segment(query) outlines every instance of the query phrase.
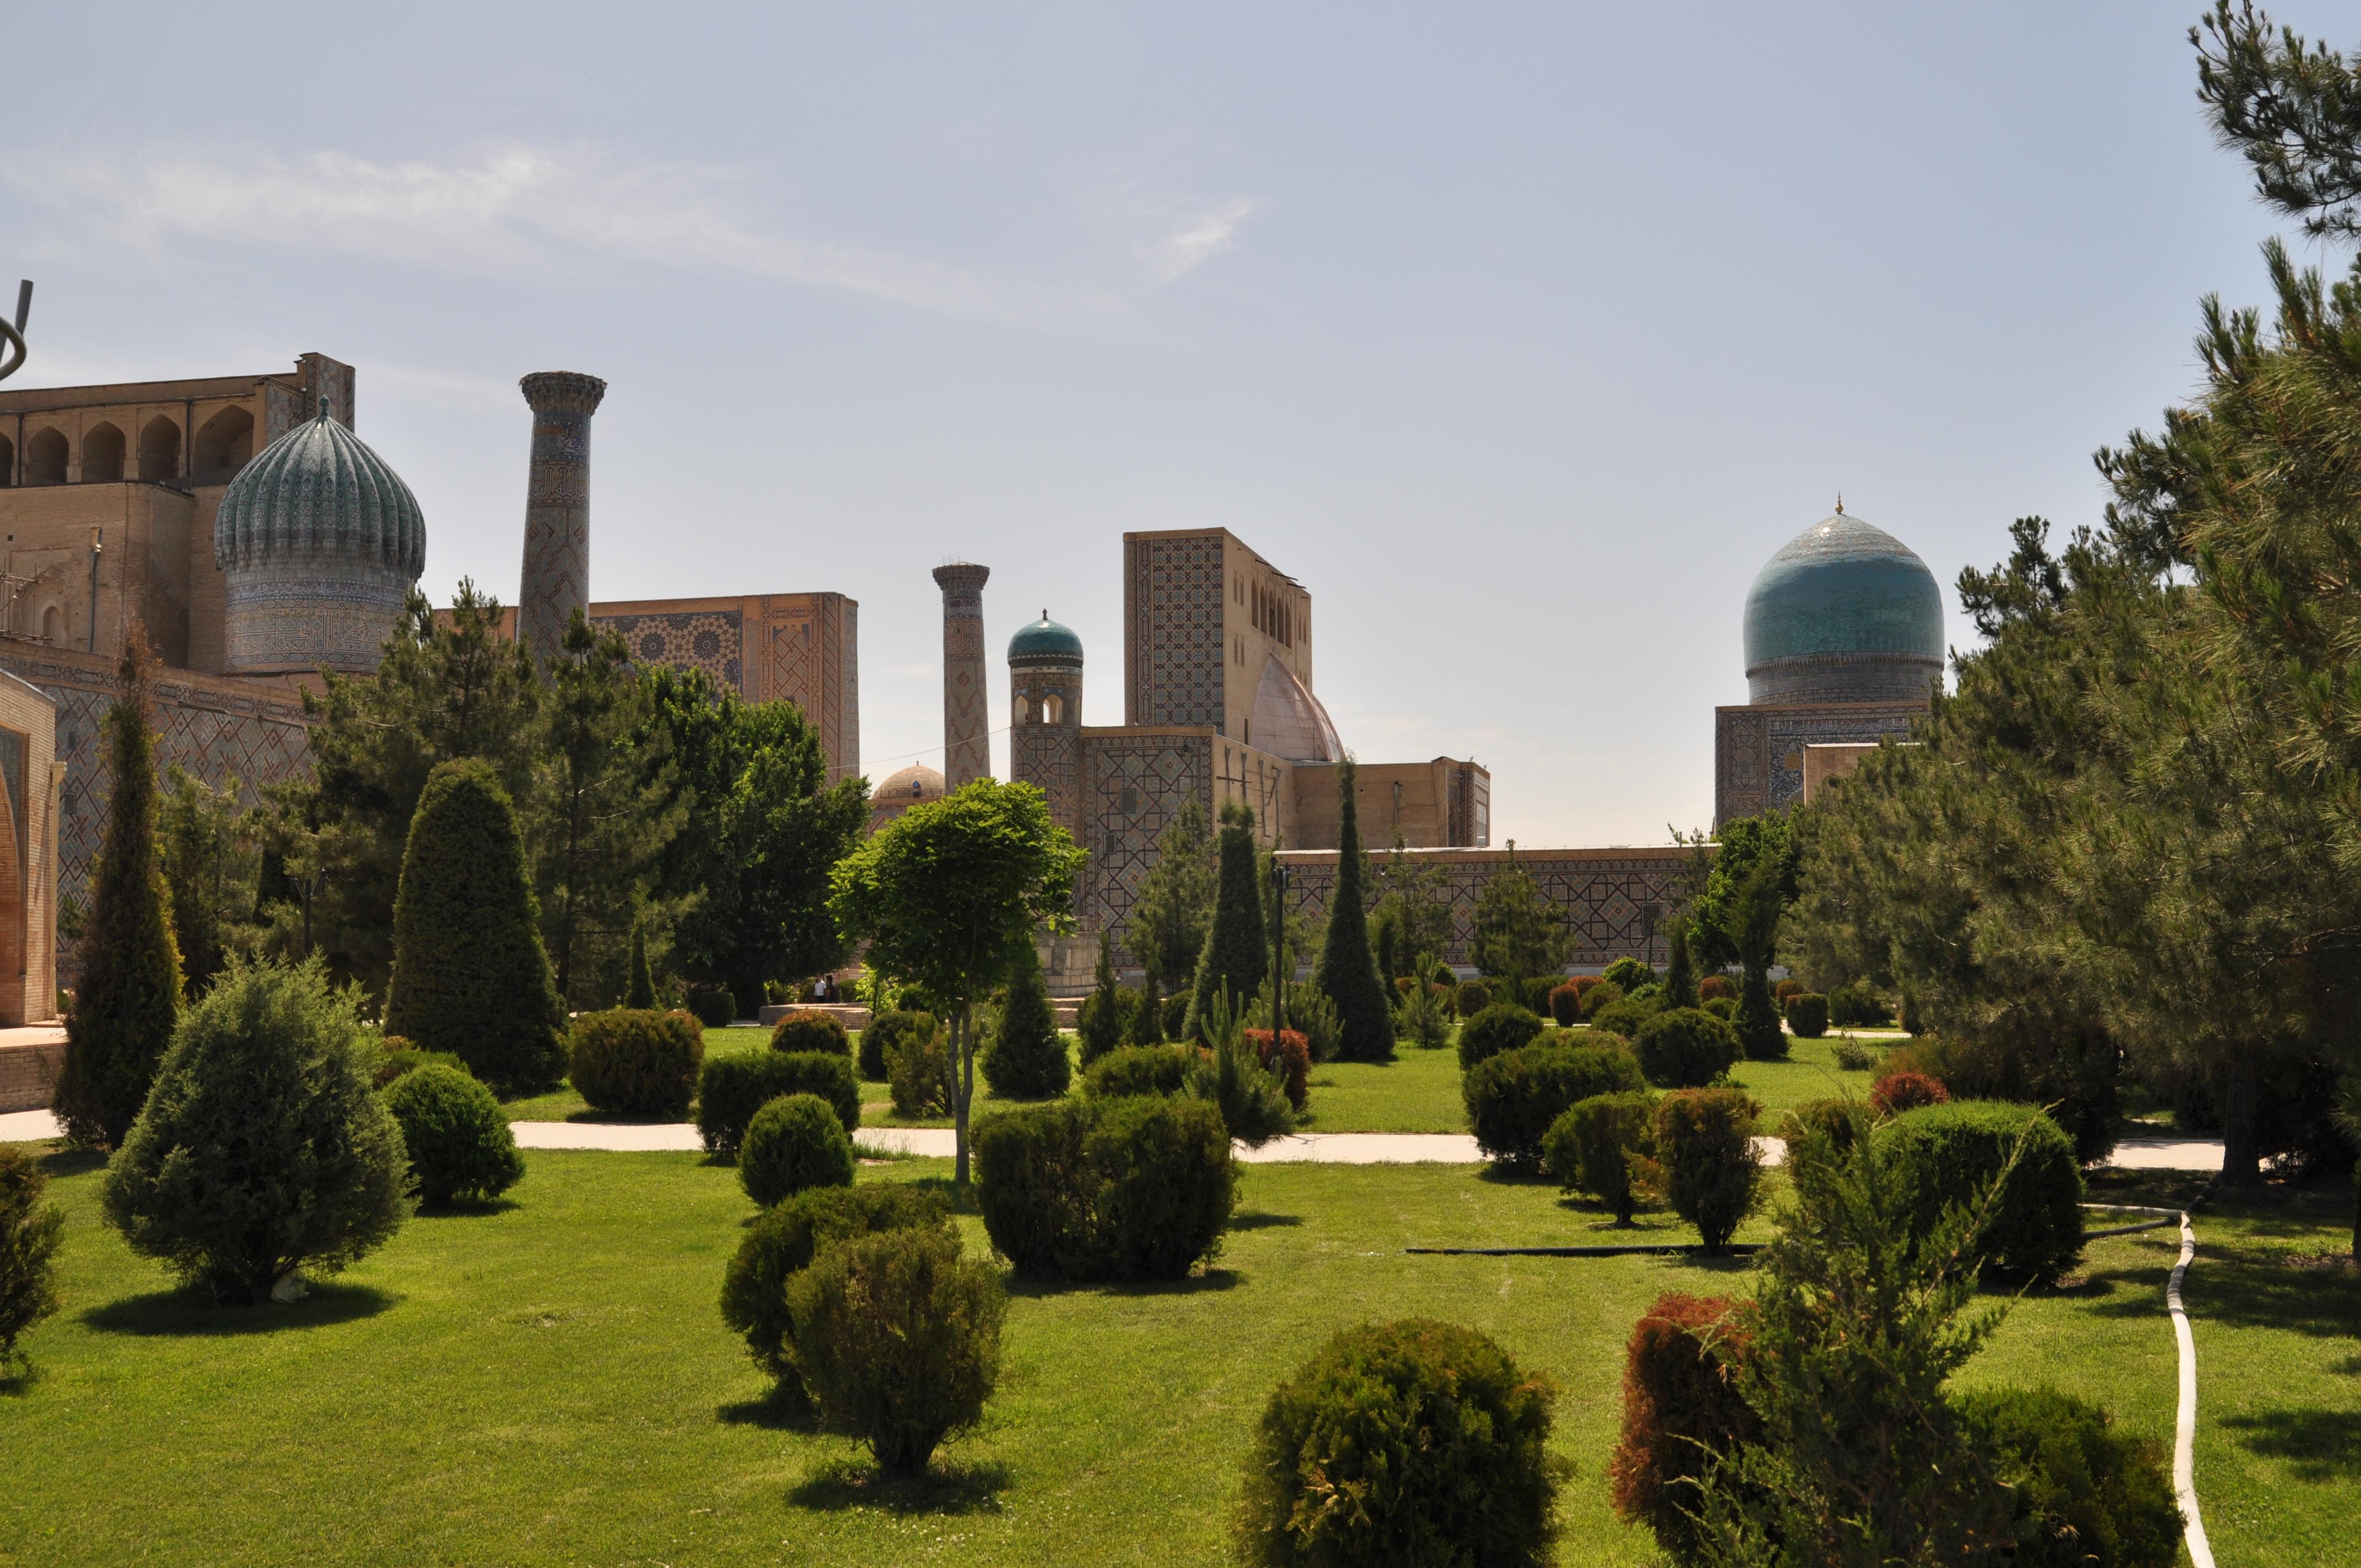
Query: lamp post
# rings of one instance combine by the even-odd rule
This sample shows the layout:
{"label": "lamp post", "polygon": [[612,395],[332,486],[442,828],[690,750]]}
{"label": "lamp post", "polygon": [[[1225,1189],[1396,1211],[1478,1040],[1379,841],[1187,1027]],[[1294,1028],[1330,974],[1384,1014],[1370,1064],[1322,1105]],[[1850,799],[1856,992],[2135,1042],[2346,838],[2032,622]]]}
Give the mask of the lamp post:
{"label": "lamp post", "polygon": [[1290,874],[1289,868],[1276,861],[1277,848],[1275,844],[1271,878],[1273,895],[1273,938],[1274,942],[1272,1036],[1274,1052],[1283,1025],[1285,988],[1288,982],[1284,921],[1286,894]]}

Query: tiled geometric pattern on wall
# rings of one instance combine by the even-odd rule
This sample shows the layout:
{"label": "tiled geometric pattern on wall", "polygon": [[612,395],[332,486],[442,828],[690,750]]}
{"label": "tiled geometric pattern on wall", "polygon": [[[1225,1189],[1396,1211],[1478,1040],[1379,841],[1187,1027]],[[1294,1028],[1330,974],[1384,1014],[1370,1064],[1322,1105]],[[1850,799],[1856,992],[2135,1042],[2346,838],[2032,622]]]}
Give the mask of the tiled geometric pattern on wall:
{"label": "tiled geometric pattern on wall", "polygon": [[1223,536],[1213,532],[1195,536],[1126,540],[1126,724],[1222,727],[1224,721],[1224,573]]}
{"label": "tiled geometric pattern on wall", "polygon": [[[1519,850],[1515,861],[1565,913],[1575,941],[1569,963],[1598,968],[1619,957],[1635,955],[1661,964],[1668,959],[1667,943],[1658,932],[1664,914],[1675,903],[1689,863],[1687,850],[1670,848],[1660,850]],[[1454,935],[1444,961],[1469,963],[1475,906],[1484,883],[1508,861],[1505,850],[1408,850],[1415,862],[1441,867],[1446,875],[1438,894],[1454,914]],[[1334,887],[1337,857],[1334,851],[1283,851],[1280,860],[1290,868],[1290,908],[1324,921]],[[1381,892],[1388,852],[1372,852],[1370,863],[1378,875],[1371,901]]]}
{"label": "tiled geometric pattern on wall", "polygon": [[1127,736],[1117,734],[1082,737],[1082,846],[1089,855],[1078,911],[1083,931],[1121,930],[1153,861],[1156,840],[1189,796],[1210,804],[1213,780],[1212,737]]}
{"label": "tiled geometric pattern on wall", "polygon": [[1905,737],[1911,721],[1927,713],[1926,702],[1801,706],[1727,707],[1716,708],[1716,823],[1720,824],[1788,806],[1802,797],[1803,747],[1808,744],[1872,743],[1886,736]]}
{"label": "tiled geometric pattern on wall", "polygon": [[742,690],[741,612],[734,609],[685,613],[600,617],[597,624],[621,636],[632,663],[643,666],[659,664],[702,669],[716,681],[732,690]]}
{"label": "tiled geometric pattern on wall", "polygon": [[[1076,673],[1032,668],[1012,672],[1010,749],[1011,779],[1033,784],[1046,794],[1052,819],[1082,840],[1083,827],[1081,785],[1081,746],[1077,718],[1081,710],[1081,676]],[[1039,722],[1045,697],[1056,696],[1063,710],[1057,724]]]}

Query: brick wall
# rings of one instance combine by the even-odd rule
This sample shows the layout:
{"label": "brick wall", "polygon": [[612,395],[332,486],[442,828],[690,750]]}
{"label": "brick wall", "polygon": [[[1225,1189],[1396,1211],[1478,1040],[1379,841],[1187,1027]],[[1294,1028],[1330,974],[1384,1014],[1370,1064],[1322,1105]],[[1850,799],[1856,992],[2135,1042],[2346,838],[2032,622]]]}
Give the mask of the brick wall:
{"label": "brick wall", "polygon": [[62,1041],[0,1047],[0,1113],[46,1108],[51,1104],[51,1091],[63,1062],[65,1047]]}

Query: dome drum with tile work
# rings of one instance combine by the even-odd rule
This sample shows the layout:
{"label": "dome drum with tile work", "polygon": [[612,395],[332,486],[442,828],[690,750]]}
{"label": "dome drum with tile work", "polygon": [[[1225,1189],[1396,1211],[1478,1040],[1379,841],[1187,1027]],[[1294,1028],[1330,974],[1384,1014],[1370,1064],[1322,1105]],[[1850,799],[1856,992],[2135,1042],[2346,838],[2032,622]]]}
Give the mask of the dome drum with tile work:
{"label": "dome drum with tile work", "polygon": [[1758,574],[1747,598],[1744,618],[1745,661],[1752,705],[1808,704],[1924,700],[1941,679],[1945,650],[1940,592],[1924,562],[1892,535],[1840,510],[1784,545]]}
{"label": "dome drum with tile work", "polygon": [[1007,661],[1012,667],[1027,668],[1033,667],[1080,669],[1083,663],[1083,648],[1078,636],[1070,629],[1050,620],[1045,608],[1039,620],[1018,630],[1008,645]]}
{"label": "dome drum with tile work", "polygon": [[225,578],[225,670],[232,674],[374,671],[423,568],[425,537],[421,510],[410,488],[375,452],[328,414],[324,398],[319,416],[280,437],[240,471],[223,495],[214,521],[215,558]]}

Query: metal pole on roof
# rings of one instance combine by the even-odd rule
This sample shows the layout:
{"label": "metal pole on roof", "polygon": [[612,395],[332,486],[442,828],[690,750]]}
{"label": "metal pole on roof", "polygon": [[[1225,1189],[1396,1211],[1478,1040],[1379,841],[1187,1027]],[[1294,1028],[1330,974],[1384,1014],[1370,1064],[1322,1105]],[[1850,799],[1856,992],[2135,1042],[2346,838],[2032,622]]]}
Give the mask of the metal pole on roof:
{"label": "metal pole on roof", "polygon": [[21,280],[13,323],[0,320],[0,379],[5,379],[22,367],[28,356],[24,333],[28,323],[33,283],[29,279]]}

